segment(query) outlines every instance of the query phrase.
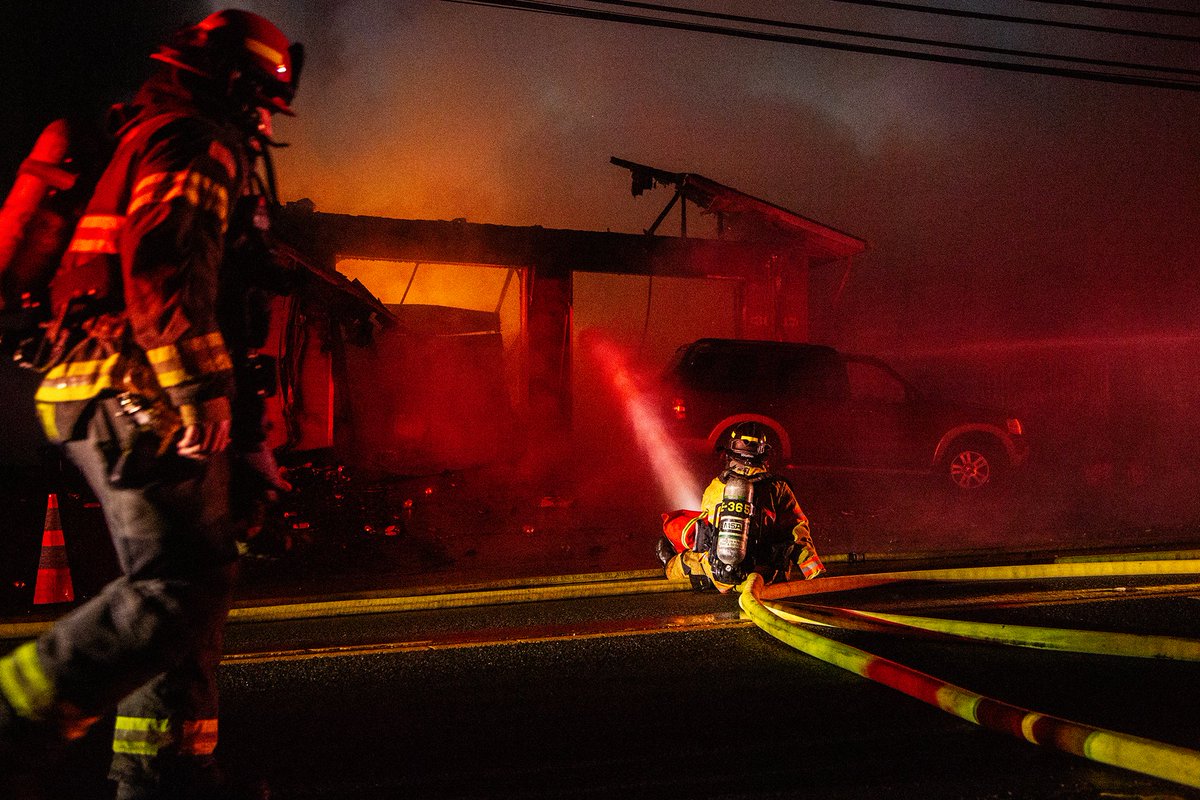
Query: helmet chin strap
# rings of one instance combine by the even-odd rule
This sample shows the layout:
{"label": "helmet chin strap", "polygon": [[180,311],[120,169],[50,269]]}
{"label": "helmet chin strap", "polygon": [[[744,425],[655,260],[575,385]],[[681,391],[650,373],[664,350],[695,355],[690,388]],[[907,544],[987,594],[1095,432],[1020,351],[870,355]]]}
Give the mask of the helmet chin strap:
{"label": "helmet chin strap", "polygon": [[269,110],[259,106],[254,109],[258,116],[257,131],[258,135],[263,139],[272,144],[276,144],[273,138],[273,124],[272,115]]}
{"label": "helmet chin strap", "polygon": [[278,205],[277,184],[271,150],[289,146],[285,143],[279,142],[273,139],[272,113],[269,109],[258,107],[246,108],[244,115],[245,121],[243,127],[246,132],[253,156],[261,160],[265,174],[265,184],[261,188],[272,205]]}

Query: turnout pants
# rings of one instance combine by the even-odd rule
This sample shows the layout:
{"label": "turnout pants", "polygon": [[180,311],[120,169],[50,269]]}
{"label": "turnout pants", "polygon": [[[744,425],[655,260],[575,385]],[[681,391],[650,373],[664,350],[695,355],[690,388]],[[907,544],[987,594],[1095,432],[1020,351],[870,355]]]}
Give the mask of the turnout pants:
{"label": "turnout pants", "polygon": [[64,444],[68,457],[79,467],[100,501],[123,574],[86,603],[61,618],[36,641],[26,643],[0,661],[0,692],[18,716],[56,728],[64,739],[78,738],[98,717],[116,709],[111,778],[119,782],[117,798],[185,798],[216,777],[213,752],[217,742],[218,703],[215,676],[233,584],[236,549],[228,519],[228,461],[224,453],[202,462],[185,463],[177,456],[164,457],[158,480],[140,488],[115,488],[108,475],[119,454],[114,419],[99,405],[89,421],[87,438]]}

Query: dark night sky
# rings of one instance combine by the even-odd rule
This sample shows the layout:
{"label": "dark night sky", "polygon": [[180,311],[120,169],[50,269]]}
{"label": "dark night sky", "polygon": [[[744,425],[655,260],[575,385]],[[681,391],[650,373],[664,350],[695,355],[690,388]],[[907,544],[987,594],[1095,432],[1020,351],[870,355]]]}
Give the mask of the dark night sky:
{"label": "dark night sky", "polygon": [[[1191,330],[1200,306],[1200,136],[1195,125],[1198,94],[1011,73],[421,0],[263,0],[246,6],[267,15],[310,49],[295,120],[281,120],[276,132],[294,145],[279,157],[284,198],[310,197],[324,211],[622,231],[643,230],[669,199],[664,189],[635,199],[628,194],[628,174],[607,162],[612,154],[676,171],[696,171],[871,241],[839,306],[814,312],[822,334],[870,349],[927,338],[973,341],[998,336],[1049,336]],[[1,132],[4,182],[39,125],[67,107],[118,99],[145,73],[145,55],[163,33],[210,10],[204,3],[77,4],[59,1],[21,12],[20,24],[6,24],[2,88],[8,109]],[[876,31],[1140,62],[1198,66],[1197,46],[874,10],[841,3],[692,2],[691,7]],[[1200,24],[1013,0],[964,5],[1006,14],[1199,33]],[[1157,6],[1192,7],[1181,0],[1157,0]]]}

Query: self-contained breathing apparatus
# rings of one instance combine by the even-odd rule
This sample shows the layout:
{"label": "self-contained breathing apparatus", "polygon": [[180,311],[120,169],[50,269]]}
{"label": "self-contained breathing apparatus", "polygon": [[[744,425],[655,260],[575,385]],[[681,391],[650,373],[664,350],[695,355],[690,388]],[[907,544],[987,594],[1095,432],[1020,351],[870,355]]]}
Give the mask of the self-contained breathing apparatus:
{"label": "self-contained breathing apparatus", "polygon": [[[21,163],[15,180],[0,209],[0,336],[18,364],[36,369],[45,368],[35,360],[49,314],[49,286],[101,176],[123,138],[148,134],[174,116],[169,113],[151,118],[116,135],[124,106],[114,106],[106,126],[99,121],[74,116],[53,121],[39,135],[28,157]],[[252,160],[261,160],[265,175],[252,168],[253,202],[232,215],[231,224],[242,222],[244,231],[267,235],[266,212],[279,206],[270,148],[285,146],[273,140],[270,112],[294,115],[291,106],[305,59],[303,45],[289,41],[273,23],[257,14],[233,9],[215,12],[197,24],[180,29],[150,57],[177,70],[178,80],[221,99],[230,120],[244,131]],[[101,292],[80,295],[75,310],[82,312]],[[270,246],[263,245],[259,251],[270,255]]]}
{"label": "self-contained breathing apparatus", "polygon": [[712,550],[713,557],[710,562],[715,578],[725,583],[738,583],[747,573],[742,567],[747,556],[755,522],[754,515],[754,486],[745,476],[730,474],[725,484],[722,502],[718,505],[715,526],[715,545]]}
{"label": "self-contained breathing apparatus", "polygon": [[696,590],[715,588],[723,592],[741,583],[751,572],[761,574],[767,583],[791,580],[796,568],[805,579],[815,578],[824,571],[809,532],[808,523],[788,481],[770,471],[767,465],[770,431],[761,423],[751,421],[735,424],[716,449],[724,458],[722,470],[704,492],[701,511],[679,510],[663,514],[663,534],[654,548],[670,579],[688,579]]}
{"label": "self-contained breathing apparatus", "polygon": [[102,173],[115,149],[117,139],[102,130],[102,126],[82,118],[61,118],[50,123],[37,138],[31,152],[21,163],[13,184],[0,209],[0,336],[4,351],[22,366],[30,366],[49,317],[49,286]]}
{"label": "self-contained breathing apparatus", "polygon": [[[0,348],[19,366],[43,373],[62,361],[87,334],[90,319],[123,308],[120,274],[87,273],[65,290],[66,306],[55,311],[49,302],[50,288],[99,179],[122,141],[147,137],[180,115],[169,111],[123,128],[120,137],[96,127],[58,119],[46,128],[23,164],[0,212]],[[311,266],[271,237],[271,220],[278,202],[270,150],[278,145],[261,126],[247,131],[247,152],[250,157],[249,190],[231,208],[222,296],[218,298],[228,342],[240,346],[234,361],[239,392],[265,397],[274,395],[278,380],[275,359],[257,351],[266,343],[271,296],[296,292]],[[148,364],[136,364],[113,377],[116,396],[103,401],[110,405],[122,447],[109,479],[115,486],[133,486],[147,481],[183,426]],[[248,130],[258,116],[241,118]],[[113,119],[118,121],[124,107],[114,107]]]}
{"label": "self-contained breathing apparatus", "polygon": [[[801,548],[795,541],[778,539],[763,529],[765,515],[770,518],[771,512],[759,507],[759,492],[771,492],[764,482],[770,478],[768,473],[745,475],[731,468],[723,473],[720,479],[724,484],[722,501],[717,505],[715,523],[709,526],[703,519],[698,522],[697,550],[704,553],[714,580],[736,586],[752,572],[759,572],[768,583],[789,579],[795,559]],[[761,500],[770,508],[771,500]],[[697,588],[710,588],[702,582]]]}

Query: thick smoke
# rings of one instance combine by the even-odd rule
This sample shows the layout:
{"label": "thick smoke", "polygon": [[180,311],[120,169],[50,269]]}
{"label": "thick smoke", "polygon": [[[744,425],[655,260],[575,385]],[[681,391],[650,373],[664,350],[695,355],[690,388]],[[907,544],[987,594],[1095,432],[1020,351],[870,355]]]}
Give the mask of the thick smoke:
{"label": "thick smoke", "polygon": [[[1194,437],[1197,317],[1200,313],[1200,136],[1196,95],[903,61],[518,13],[447,3],[273,0],[249,4],[309,47],[294,120],[279,120],[281,188],[286,199],[312,198],[320,211],[633,232],[647,228],[670,197],[665,189],[630,198],[628,173],[608,164],[612,154],[675,171],[698,172],[870,241],[871,249],[845,275],[840,266],[813,270],[810,338],[857,351],[887,355],[932,389],[1010,405],[1028,417],[1042,457],[1071,465],[1070,476],[1088,486],[1115,489],[1190,472],[1177,443]],[[1096,38],[1055,41],[991,26],[914,29],[917,22],[840,7],[819,22],[933,36],[1142,62],[1171,60],[1175,53]],[[706,5],[711,8],[778,17],[779,3]],[[46,92],[16,96],[13,106],[43,110]],[[50,73],[47,55],[28,74]],[[1098,13],[1089,22],[1115,24]]]}
{"label": "thick smoke", "polygon": [[[1200,313],[1200,171],[1197,98],[1192,94],[882,59],[453,5],[340,2],[304,6],[272,4],[313,45],[297,118],[280,127],[294,145],[282,158],[285,193],[310,197],[325,211],[635,232],[646,228],[670,198],[666,189],[631,199],[627,173],[608,164],[611,154],[676,171],[695,171],[870,241],[872,248],[845,273],[841,265],[813,271],[810,337],[856,351],[886,355],[933,391],[1011,406],[1027,418],[1036,453],[1055,483],[1115,491],[1187,475],[1169,441],[1194,433],[1197,317]],[[822,22],[1131,61],[1171,63],[1174,53],[1096,37],[1047,38],[1033,32],[941,23],[915,31],[912,21],[845,9]],[[737,13],[780,14],[764,4],[738,4]]]}

